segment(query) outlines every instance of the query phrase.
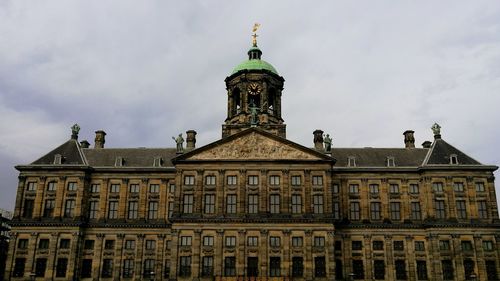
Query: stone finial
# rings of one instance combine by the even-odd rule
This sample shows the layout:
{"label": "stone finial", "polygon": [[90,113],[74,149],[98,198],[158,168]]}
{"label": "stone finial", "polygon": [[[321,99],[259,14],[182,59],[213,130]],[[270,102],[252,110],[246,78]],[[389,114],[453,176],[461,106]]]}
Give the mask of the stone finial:
{"label": "stone finial", "polygon": [[195,148],[196,141],[196,137],[197,133],[195,130],[190,130],[186,131],[186,148],[187,150],[191,150]]}
{"label": "stone finial", "polygon": [[403,133],[404,137],[405,148],[415,148],[415,144],[414,131],[410,130],[407,130]]}
{"label": "stone finial", "polygon": [[71,139],[75,139],[76,140],[78,139],[78,135],[80,130],[80,126],[78,124],[74,124],[71,128],[72,132]]}
{"label": "stone finial", "polygon": [[314,137],[313,142],[314,140],[314,145],[316,150],[322,150],[324,149],[323,142],[324,142],[323,135],[324,132],[322,130],[318,129],[313,132]]}
{"label": "stone finial", "polygon": [[89,148],[90,144],[87,140],[84,140],[80,142],[81,149],[82,148]]}
{"label": "stone finial", "polygon": [[104,148],[105,140],[106,133],[102,130],[99,130],[95,132],[96,136],[95,137],[95,141],[94,148],[99,149],[100,149]]}
{"label": "stone finial", "polygon": [[441,126],[438,124],[436,123],[435,122],[431,128],[433,132],[434,136],[434,139],[439,139],[441,138],[441,134],[440,132]]}

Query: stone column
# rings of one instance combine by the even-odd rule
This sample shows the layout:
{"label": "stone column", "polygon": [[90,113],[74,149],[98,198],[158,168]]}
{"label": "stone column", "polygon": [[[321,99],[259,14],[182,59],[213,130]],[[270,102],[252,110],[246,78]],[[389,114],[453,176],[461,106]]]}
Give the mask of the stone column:
{"label": "stone column", "polygon": [[23,201],[24,197],[24,193],[26,189],[25,182],[26,184],[26,176],[21,176],[21,175],[17,177],[19,180],[17,190],[16,200],[15,204],[14,217],[20,217],[23,215],[22,212]]}
{"label": "stone column", "polygon": [[203,189],[204,179],[203,170],[201,170],[203,169],[197,170],[197,175],[195,188],[193,193],[194,197],[194,207],[193,214],[200,215],[203,213],[203,206],[202,204],[204,199],[203,196]]}
{"label": "stone column", "polygon": [[313,280],[313,268],[312,247],[312,239],[313,231],[311,230],[306,230],[304,240],[305,238],[304,244],[306,251],[305,257],[304,260],[304,270],[305,276],[304,276],[306,280]]}
{"label": "stone column", "polygon": [[[363,242],[364,246],[364,252],[365,270],[366,274],[365,275],[365,279],[367,280],[371,280],[373,275],[373,267],[372,260],[373,262],[372,251],[371,236],[370,234],[366,234],[363,236],[364,240]],[[386,252],[388,252],[387,250],[386,248]]]}
{"label": "stone column", "polygon": [[137,236],[136,251],[136,255],[134,273],[135,271],[136,280],[141,280],[142,272],[143,274],[142,262],[144,259],[144,244],[145,234],[138,234]]}
{"label": "stone column", "polygon": [[311,183],[311,175],[310,170],[305,170],[304,173],[304,200],[305,214],[312,214],[313,212],[312,207],[311,188],[312,190]]}
{"label": "stone column", "polygon": [[33,218],[42,217],[43,215],[43,209],[44,201],[43,201],[45,190],[45,185],[47,177],[45,176],[40,176],[40,180],[39,180],[36,192],[36,195],[34,203]]}
{"label": "stone column", "polygon": [[108,179],[103,179],[101,183],[100,194],[100,198],[99,205],[100,205],[98,217],[101,220],[107,218],[108,203],[109,185],[108,187],[109,181]]}
{"label": "stone column", "polygon": [[178,275],[178,270],[179,272],[178,266],[179,262],[179,258],[178,254],[179,250],[179,239],[178,235],[179,233],[177,229],[172,229],[171,234],[171,247],[170,251],[171,255],[170,260],[170,265],[171,265],[169,277],[170,280],[175,280]]}
{"label": "stone column", "polygon": [[246,269],[245,265],[246,263],[245,259],[246,255],[245,249],[246,243],[246,230],[242,229],[238,230],[238,237],[236,251],[235,255],[236,257],[237,262],[236,267],[237,276],[244,276],[246,273]]}
{"label": "stone column", "polygon": [[96,234],[97,239],[94,252],[96,254],[93,256],[98,258],[93,258],[92,267],[92,276],[95,276],[100,277],[101,268],[103,256],[104,248],[104,241],[105,235],[101,233]]}
{"label": "stone column", "polygon": [[226,187],[225,174],[225,170],[221,169],[220,168],[218,175],[216,189],[216,201],[215,212],[217,215],[221,215],[225,214],[226,210],[225,207],[226,203],[225,200],[226,196],[226,192],[224,192],[228,189]]}
{"label": "stone column", "polygon": [[291,232],[290,229],[286,229],[284,230],[283,231],[283,242],[282,246],[283,252],[283,268],[282,275],[287,276],[285,277],[290,276],[292,275],[291,258],[291,250],[290,252],[291,245],[290,236]]}
{"label": "stone column", "polygon": [[408,267],[408,273],[407,271],[408,280],[417,280],[416,271],[415,251],[414,246],[414,240],[412,235],[407,235],[405,238],[406,243],[405,248],[405,260],[407,261]]}
{"label": "stone column", "polygon": [[268,187],[267,180],[268,182],[267,175],[267,170],[265,169],[261,169],[260,171],[260,175],[259,182],[260,180],[259,195],[259,213],[267,213],[269,209],[268,202],[268,198],[269,194],[268,191]]}
{"label": "stone column", "polygon": [[54,218],[61,217],[63,217],[63,212],[64,204],[65,200],[64,200],[66,188],[65,184],[66,182],[67,177],[65,176],[60,176],[56,186],[56,190],[55,205],[56,203],[55,208],[53,212]]}
{"label": "stone column", "polygon": [[247,204],[246,181],[246,170],[242,169],[241,168],[240,173],[238,178],[239,192],[237,199],[240,203],[238,206],[237,211],[238,216],[239,214],[243,215],[247,213],[246,204]]}
{"label": "stone column", "polygon": [[329,230],[331,231],[327,231],[326,250],[326,270],[328,280],[335,280],[336,277],[335,274],[336,265],[334,251],[335,238],[335,234],[333,230]]}
{"label": "stone column", "polygon": [[386,271],[386,280],[396,280],[394,263],[393,250],[393,246],[392,239],[393,239],[392,235],[386,235],[384,236],[385,244],[386,264],[387,264]]}
{"label": "stone column", "polygon": [[224,231],[223,229],[219,229],[215,238],[214,257],[214,275],[217,276],[222,276],[223,270],[223,264],[224,260],[223,253],[223,248],[224,242],[223,244]]}
{"label": "stone column", "polygon": [[268,253],[269,249],[268,234],[269,234],[267,229],[263,229],[259,232],[261,233],[259,240],[260,247],[259,252],[259,261],[261,265],[260,269],[259,270],[259,275],[263,277],[267,277],[269,274],[268,266],[269,260]]}
{"label": "stone column", "polygon": [[147,219],[148,217],[148,208],[149,203],[147,194],[148,184],[149,180],[146,178],[142,178],[140,183],[139,190],[139,210],[138,217],[143,219]]}
{"label": "stone column", "polygon": [[200,258],[201,250],[200,252],[201,245],[200,240],[201,242],[201,229],[195,229],[194,231],[194,235],[192,243],[192,274],[192,278],[197,279],[200,275],[200,270],[201,268],[200,263],[201,263]]}
{"label": "stone column", "polygon": [[46,272],[45,276],[50,277],[52,280],[55,276],[54,270],[56,266],[56,260],[58,255],[57,254],[59,247],[58,243],[59,233],[55,232],[52,232],[49,241],[49,246],[50,252],[49,250],[50,255],[47,260]]}
{"label": "stone column", "polygon": [[290,202],[291,196],[290,191],[291,193],[291,188],[289,182],[289,171],[288,169],[284,169],[283,171],[282,169],[282,175],[283,181],[281,184],[281,200],[280,213],[285,214],[289,214],[291,213],[291,209]]}
{"label": "stone column", "polygon": [[[124,242],[125,235],[124,233],[120,233],[115,237],[117,237],[115,245],[115,260],[116,262],[112,265],[114,266],[113,271],[113,275],[115,278],[120,276],[122,265],[124,258],[124,254],[125,240]],[[120,192],[121,194],[121,189]]]}

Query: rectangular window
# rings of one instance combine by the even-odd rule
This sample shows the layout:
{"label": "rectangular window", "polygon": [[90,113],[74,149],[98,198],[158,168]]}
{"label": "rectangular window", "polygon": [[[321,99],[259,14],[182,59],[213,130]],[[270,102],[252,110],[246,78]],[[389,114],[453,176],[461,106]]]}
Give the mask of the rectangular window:
{"label": "rectangular window", "polygon": [[250,277],[257,277],[258,275],[259,267],[258,258],[256,257],[248,257],[247,260],[247,276]]}
{"label": "rectangular window", "polygon": [[44,212],[44,217],[52,217],[54,212],[55,206],[55,200],[53,199],[47,199],[46,201],[45,199]]}
{"label": "rectangular window", "polygon": [[129,278],[133,277],[133,275],[134,271],[133,271],[135,263],[133,259],[125,259],[123,262],[123,277],[125,278]]}
{"label": "rectangular window", "polygon": [[227,185],[237,185],[237,176],[231,175],[233,176],[227,176]]}
{"label": "rectangular window", "polygon": [[182,256],[180,257],[179,276],[183,277],[187,277],[191,275],[191,256]]}
{"label": "rectangular window", "polygon": [[303,275],[303,267],[304,269],[303,262],[303,257],[292,257],[292,277],[302,277]]}
{"label": "rectangular window", "polygon": [[270,264],[269,272],[269,276],[272,277],[276,277],[281,276],[281,261],[280,257],[270,257],[270,261],[269,266]]}
{"label": "rectangular window", "polygon": [[26,199],[25,201],[24,199],[23,217],[26,218],[32,218],[33,214],[34,206],[34,200],[30,199]]}
{"label": "rectangular window", "polygon": [[119,202],[117,201],[109,201],[108,214],[108,219],[117,219],[118,217],[118,212]]}
{"label": "rectangular window", "polygon": [[109,278],[112,277],[113,269],[113,260],[111,259],[104,259],[103,261],[102,268],[101,277],[105,278]]}
{"label": "rectangular window", "polygon": [[418,202],[411,202],[411,219],[414,220],[421,220],[422,218],[421,214],[421,210],[420,203]]}
{"label": "rectangular window", "polygon": [[396,275],[396,279],[399,280],[407,280],[406,264],[405,260],[396,260],[395,263]]}
{"label": "rectangular window", "polygon": [[477,201],[478,211],[478,217],[482,219],[484,219],[488,218],[488,213],[487,202],[483,200],[479,201]]}
{"label": "rectangular window", "polygon": [[110,188],[110,192],[113,193],[118,193],[120,190],[120,184],[111,184]]}
{"label": "rectangular window", "polygon": [[394,251],[403,251],[404,249],[404,242],[402,241],[393,241],[393,247]]}
{"label": "rectangular window", "polygon": [[421,260],[417,260],[416,263],[417,269],[416,267],[417,273],[417,279],[420,280],[428,280],[427,270],[426,261]]}
{"label": "rectangular window", "polygon": [[24,275],[26,260],[25,258],[16,258],[15,261],[15,263],[13,271],[13,277],[23,277]]}
{"label": "rectangular window", "polygon": [[125,243],[125,249],[128,250],[134,250],[135,248],[136,241],[134,240],[126,240]]}
{"label": "rectangular window", "polygon": [[129,188],[129,192],[132,193],[139,193],[140,189],[139,184],[130,184]]}
{"label": "rectangular window", "polygon": [[449,251],[450,249],[450,244],[449,240],[440,240],[439,243],[439,247],[441,251]]}
{"label": "rectangular window", "polygon": [[168,218],[171,218],[173,214],[174,208],[174,202],[169,202],[168,205]]}
{"label": "rectangular window", "polygon": [[314,240],[313,245],[316,247],[324,247],[325,245],[325,238],[320,236],[315,236],[313,242]]}
{"label": "rectangular window", "polygon": [[291,210],[292,214],[300,214],[302,211],[302,199],[301,195],[295,194],[291,196]]}
{"label": "rectangular window", "polygon": [[384,248],[384,242],[382,241],[374,241],[373,240],[372,245],[373,250],[383,250]]}
{"label": "rectangular window", "polygon": [[93,260],[91,259],[83,259],[82,264],[81,273],[81,277],[84,278],[91,278],[92,276],[92,264]]}
{"label": "rectangular window", "polygon": [[47,259],[45,258],[37,258],[35,262],[35,276],[38,277],[44,277],[45,275],[46,268],[47,264]]}
{"label": "rectangular window", "polygon": [[334,201],[333,203],[332,201],[332,211],[333,219],[337,220],[340,219],[340,202],[338,202]]}
{"label": "rectangular window", "polygon": [[374,278],[377,280],[384,280],[385,278],[385,264],[384,260],[374,260]]}
{"label": "rectangular window", "polygon": [[487,276],[487,280],[498,280],[498,278],[496,262],[495,260],[486,260],[485,263],[486,270]]}
{"label": "rectangular window", "polygon": [[54,181],[50,182],[49,182],[47,186],[47,191],[56,191],[57,183]]}
{"label": "rectangular window", "polygon": [[350,220],[360,220],[360,203],[358,202],[351,202],[350,205],[350,210],[349,208],[350,214]]}
{"label": "rectangular window", "polygon": [[194,185],[195,183],[195,177],[191,175],[187,175],[189,176],[184,176],[184,185]]}
{"label": "rectangular window", "polygon": [[38,248],[41,249],[48,249],[49,247],[49,239],[40,239],[39,242]]}
{"label": "rectangular window", "polygon": [[234,257],[225,257],[224,262],[224,276],[236,276],[236,258]]}
{"label": "rectangular window", "polygon": [[68,182],[67,186],[67,190],[70,191],[76,191],[77,189],[77,183],[75,182]]}
{"label": "rectangular window", "polygon": [[235,247],[236,245],[236,236],[226,236],[225,239],[225,246],[228,247]]}
{"label": "rectangular window", "polygon": [[323,176],[312,176],[312,185],[316,186],[320,186],[323,185]]}
{"label": "rectangular window", "polygon": [[442,219],[446,218],[446,210],[445,201],[443,200],[436,200],[435,203],[435,217],[438,219]]}
{"label": "rectangular window", "polygon": [[252,175],[253,176],[248,176],[248,185],[258,185],[259,183],[259,178],[258,176]]}
{"label": "rectangular window", "polygon": [[248,194],[248,213],[251,214],[257,214],[258,212],[259,203],[258,200],[258,195],[254,194],[250,194],[249,196]]}
{"label": "rectangular window", "polygon": [[211,214],[215,213],[215,195],[213,194],[206,194],[204,198],[204,213],[207,214]]}
{"label": "rectangular window", "polygon": [[146,244],[145,246],[146,250],[155,250],[156,248],[156,240],[146,240]]}
{"label": "rectangular window", "polygon": [[257,247],[258,245],[258,236],[250,236],[248,237],[247,238],[247,245],[253,247]]}
{"label": "rectangular window", "polygon": [[351,242],[352,248],[353,251],[362,250],[363,246],[362,241],[353,241]]}
{"label": "rectangular window", "polygon": [[36,182],[28,182],[27,185],[27,191],[36,191]]}
{"label": "rectangular window", "polygon": [[204,236],[203,239],[203,246],[213,246],[214,244],[214,237],[212,236]]}
{"label": "rectangular window", "polygon": [[94,219],[98,218],[99,206],[99,201],[90,201],[89,212],[89,219]]}
{"label": "rectangular window", "polygon": [[66,258],[59,258],[57,259],[56,270],[56,277],[66,277],[67,268],[68,264],[68,259]]}
{"label": "rectangular window", "polygon": [[377,184],[370,184],[369,186],[369,190],[371,194],[378,194],[379,192],[379,185]]}
{"label": "rectangular window", "polygon": [[324,210],[323,199],[323,195],[313,195],[313,212],[316,214],[323,214]]}
{"label": "rectangular window", "polygon": [[28,241],[30,240],[26,239],[19,239],[18,242],[17,248],[20,249],[27,249],[28,247]]}
{"label": "rectangular window", "polygon": [[202,259],[202,270],[201,275],[204,277],[209,277],[213,275],[213,264],[214,264],[213,260],[213,256],[204,256]]}
{"label": "rectangular window", "polygon": [[183,213],[186,214],[191,214],[193,213],[193,209],[194,197],[193,195],[184,195],[183,198]]}
{"label": "rectangular window", "polygon": [[276,214],[280,213],[280,195],[276,194],[271,194],[269,197],[270,213],[272,214]]}
{"label": "rectangular window", "polygon": [[95,241],[90,239],[88,239],[84,241],[84,250],[92,250],[94,249],[94,245]]}
{"label": "rectangular window", "polygon": [[145,258],[144,263],[143,277],[147,278],[148,277],[153,277],[151,273],[154,272],[155,262],[155,260],[153,259],[146,259]]}
{"label": "rectangular window", "polygon": [[472,242],[470,241],[461,241],[461,247],[462,251],[472,251],[473,249]]}
{"label": "rectangular window", "polygon": [[281,241],[279,236],[271,236],[270,239],[270,246],[273,247],[279,247],[281,243],[279,242]]}
{"label": "rectangular window", "polygon": [[128,204],[128,219],[137,219],[138,217],[138,209],[139,203],[136,201],[129,201]]}
{"label": "rectangular window", "polygon": [[457,200],[456,202],[457,218],[460,219],[466,219],[467,217],[467,213],[466,204],[465,200]]}
{"label": "rectangular window", "polygon": [[357,184],[350,184],[349,187],[349,193],[352,194],[359,194],[359,185]]}
{"label": "rectangular window", "polygon": [[467,280],[472,280],[476,281],[478,279],[474,278],[474,280],[471,276],[473,273],[474,275],[474,261],[471,259],[464,259],[463,264],[465,276],[466,281]]}
{"label": "rectangular window", "polygon": [[333,184],[332,187],[332,194],[338,194],[340,192],[340,188],[339,184]]}
{"label": "rectangular window", "polygon": [[363,280],[365,275],[364,274],[364,269],[363,260],[352,260],[352,265],[353,275],[354,273],[353,279],[358,280]]}
{"label": "rectangular window", "polygon": [[493,249],[493,241],[483,241],[483,250],[486,251],[493,251],[494,247]]}
{"label": "rectangular window", "polygon": [[441,261],[442,269],[442,274],[443,280],[454,280],[454,271],[453,267],[452,260],[443,260]]}
{"label": "rectangular window", "polygon": [[273,175],[275,176],[270,176],[269,179],[269,184],[274,186],[279,185],[280,185],[280,176],[277,176]]}
{"label": "rectangular window", "polygon": [[190,236],[181,236],[181,238],[180,245],[183,246],[191,246],[192,242],[192,237]]}
{"label": "rectangular window", "polygon": [[301,176],[297,175],[295,176],[291,176],[291,185],[294,186],[300,186],[301,184]]}
{"label": "rectangular window", "polygon": [[71,240],[69,239],[61,239],[59,243],[59,248],[62,249],[68,249],[70,248],[70,244]]}
{"label": "rectangular window", "polygon": [[392,194],[398,194],[400,193],[399,186],[398,184],[390,184],[389,188],[389,192]]}
{"label": "rectangular window", "polygon": [[317,277],[326,277],[326,264],[325,257],[321,256],[322,257],[315,257],[314,260],[314,276]]}
{"label": "rectangular window", "polygon": [[337,279],[342,280],[343,280],[343,264],[341,259],[336,259],[335,262],[335,275]]}
{"label": "rectangular window", "polygon": [[105,240],[104,248],[107,250],[114,250],[115,246],[115,240]]}
{"label": "rectangular window", "polygon": [[443,183],[441,182],[436,182],[432,184],[432,187],[433,191],[438,192],[443,192],[444,190]]}
{"label": "rectangular window", "polygon": [[483,182],[476,182],[475,185],[476,192],[485,192],[485,186]]}
{"label": "rectangular window", "polygon": [[425,245],[424,241],[415,241],[414,243],[415,251],[425,251]]}
{"label": "rectangular window", "polygon": [[216,176],[212,175],[208,175],[210,176],[206,176],[205,179],[205,185],[216,185]]}
{"label": "rectangular window", "polygon": [[150,184],[149,187],[149,193],[159,193],[160,189],[160,185],[158,184]]}
{"label": "rectangular window", "polygon": [[75,204],[75,200],[73,199],[67,199],[65,203],[64,213],[64,217],[68,218],[72,218],[74,216]]}
{"label": "rectangular window", "polygon": [[417,184],[410,184],[409,187],[409,193],[412,194],[419,194],[419,185]]}
{"label": "rectangular window", "polygon": [[169,188],[168,192],[171,193],[175,193],[175,184],[169,184]]}
{"label": "rectangular window", "polygon": [[454,191],[457,192],[464,192],[464,186],[463,182],[455,182],[453,185]]}
{"label": "rectangular window", "polygon": [[237,195],[233,194],[230,194],[226,196],[226,213],[229,214],[236,214],[237,212]]}
{"label": "rectangular window", "polygon": [[381,218],[381,203],[379,202],[371,202],[370,205],[370,215],[372,220],[380,220]]}
{"label": "rectangular window", "polygon": [[90,192],[93,193],[99,193],[100,191],[100,184],[91,184]]}
{"label": "rectangular window", "polygon": [[342,241],[335,241],[334,246],[334,250],[337,251],[341,251],[342,249]]}

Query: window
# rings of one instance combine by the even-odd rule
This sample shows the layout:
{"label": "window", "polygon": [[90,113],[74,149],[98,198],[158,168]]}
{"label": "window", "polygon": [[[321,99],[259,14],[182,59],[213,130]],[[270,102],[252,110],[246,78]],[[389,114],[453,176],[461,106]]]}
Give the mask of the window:
{"label": "window", "polygon": [[364,268],[363,261],[361,260],[353,260],[352,263],[352,269],[354,274],[353,279],[357,280],[362,279],[364,279]]}
{"label": "window", "polygon": [[175,191],[175,184],[169,184],[169,191],[167,192],[171,193],[174,193]]}
{"label": "window", "polygon": [[270,198],[269,204],[270,202],[270,213],[272,214],[276,214],[280,213],[280,195],[276,194],[271,194],[269,200]]}
{"label": "window", "polygon": [[160,189],[160,185],[158,184],[150,184],[149,187],[149,193],[159,193]]}
{"label": "window", "polygon": [[314,276],[317,277],[326,277],[326,264],[325,257],[315,257],[314,260]]}
{"label": "window", "polygon": [[163,159],[160,157],[154,157],[153,162],[153,166],[156,167],[161,167],[163,163]]}
{"label": "window", "polygon": [[280,257],[270,257],[270,263],[269,276],[272,277],[276,277],[281,276],[281,261]]}
{"label": "window", "polygon": [[340,192],[340,188],[339,184],[333,184],[332,187],[332,194],[338,194]]}
{"label": "window", "polygon": [[425,246],[424,241],[416,241],[414,242],[415,250],[416,251],[425,251]]}
{"label": "window", "polygon": [[124,165],[124,161],[125,162],[123,157],[117,156],[115,159],[115,165],[116,167],[120,167]]}
{"label": "window", "polygon": [[84,250],[93,250],[94,248],[94,242],[95,244],[94,240],[92,240],[88,239],[84,241]]}
{"label": "window", "polygon": [[206,194],[204,198],[204,213],[207,214],[211,214],[215,213],[215,195],[213,194]]}
{"label": "window", "polygon": [[226,196],[226,213],[229,214],[235,214],[237,211],[237,195],[233,194],[230,194]]}
{"label": "window", "polygon": [[214,264],[213,260],[213,256],[204,256],[202,259],[202,270],[201,275],[204,277],[208,277],[213,275],[213,264]]}
{"label": "window", "polygon": [[93,260],[91,259],[83,259],[82,264],[81,273],[81,277],[84,278],[91,278],[92,276],[92,264]]}
{"label": "window", "polygon": [[237,185],[237,176],[236,176],[232,175],[234,176],[227,176],[227,185]]}
{"label": "window", "polygon": [[406,265],[406,264],[405,260],[397,260],[395,261],[396,279],[401,280],[407,280]]}
{"label": "window", "polygon": [[251,236],[247,237],[247,245],[253,247],[259,246],[258,245],[258,237],[256,236]]}
{"label": "window", "polygon": [[348,157],[348,166],[351,167],[355,167],[356,165],[356,158],[352,156]]}
{"label": "window", "polygon": [[394,157],[387,157],[387,166],[390,167],[394,167],[395,165],[395,161]]}
{"label": "window", "polygon": [[384,260],[374,260],[374,278],[377,280],[384,280],[385,278],[385,264]]}
{"label": "window", "polygon": [[103,261],[102,268],[101,277],[105,278],[109,278],[112,277],[113,269],[113,260],[111,259],[104,259]]}
{"label": "window", "polygon": [[362,250],[362,241],[352,241],[352,250],[354,251],[358,250]]}
{"label": "window", "polygon": [[17,248],[20,249],[27,249],[28,247],[28,241],[30,240],[26,239],[19,239],[18,242]]}
{"label": "window", "polygon": [[323,195],[313,195],[313,212],[316,214],[322,214],[323,212]]}
{"label": "window", "polygon": [[224,276],[236,276],[236,258],[234,257],[225,257],[224,262]]}
{"label": "window", "polygon": [[216,176],[212,175],[208,175],[210,176],[206,176],[205,179],[205,185],[216,185]]}
{"label": "window", "polygon": [[171,218],[173,214],[174,208],[174,202],[169,202],[168,205],[168,218]]}
{"label": "window", "polygon": [[151,273],[154,272],[155,260],[153,259],[145,259],[144,264],[144,265],[143,277],[152,277]]}
{"label": "window", "polygon": [[[379,192],[379,185],[377,184],[370,184],[369,187],[369,192],[372,194],[378,194]],[[359,190],[358,191],[359,193]]]}
{"label": "window", "polygon": [[454,165],[458,164],[458,159],[457,155],[453,154],[451,155],[450,156],[450,164]]}
{"label": "window", "polygon": [[399,185],[397,184],[390,184],[389,188],[389,192],[392,194],[398,194],[400,193],[399,189]]}
{"label": "window", "polygon": [[417,273],[417,279],[420,280],[427,280],[428,278],[427,274],[427,270],[426,261],[421,260],[417,260],[416,262],[417,268],[416,267]]}
{"label": "window", "polygon": [[39,242],[38,248],[41,249],[48,249],[49,247],[49,239],[40,239]]}
{"label": "window", "polygon": [[336,220],[340,219],[340,203],[336,201],[335,201],[333,202],[332,203],[332,211],[333,219],[337,219]]}
{"label": "window", "polygon": [[105,240],[104,249],[109,250],[114,250],[115,246],[115,240]]}
{"label": "window", "polygon": [[464,259],[463,264],[465,276],[466,281],[467,280],[473,280],[471,276],[474,272],[474,261],[470,259]]}
{"label": "window", "polygon": [[301,176],[297,175],[295,176],[291,176],[291,185],[294,186],[300,186],[301,184]]}
{"label": "window", "polygon": [[303,237],[297,236],[296,237],[292,237],[292,246],[295,247],[302,247],[303,245]]}
{"label": "window", "polygon": [[75,200],[71,199],[67,199],[65,203],[64,213],[64,217],[68,218],[72,218],[74,216],[75,204]]}
{"label": "window", "polygon": [[70,191],[76,191],[77,189],[77,183],[75,182],[68,182],[67,186],[67,190]]}
{"label": "window", "polygon": [[444,200],[436,200],[435,203],[435,217],[438,219],[442,219],[446,218],[446,209]]}
{"label": "window", "polygon": [[436,182],[432,184],[432,187],[433,191],[438,192],[442,192],[444,191],[443,184],[442,182]]}
{"label": "window", "polygon": [[125,243],[125,249],[128,250],[134,250],[135,248],[136,241],[134,240],[126,240]]}
{"label": "window", "polygon": [[374,241],[373,240],[372,245],[373,250],[383,250],[384,248],[384,242],[382,241]]}
{"label": "window", "polygon": [[473,249],[473,247],[471,241],[461,241],[461,247],[462,251],[472,251]]}
{"label": "window", "polygon": [[314,241],[313,245],[316,247],[324,247],[325,245],[325,238],[320,236],[316,236],[314,237]]}
{"label": "window", "polygon": [[118,193],[120,189],[120,184],[111,184],[110,188],[110,192],[113,193]]}
{"label": "window", "polygon": [[341,259],[336,259],[335,262],[335,275],[337,279],[342,280],[343,280],[343,268],[342,266],[343,264]]}
{"label": "window", "polygon": [[89,219],[96,219],[98,217],[99,207],[99,201],[90,201],[89,212]]}
{"label": "window", "polygon": [[66,258],[59,258],[57,259],[56,270],[56,277],[66,277],[67,266],[68,264],[68,259]]}
{"label": "window", "polygon": [[189,176],[184,176],[184,185],[194,185],[195,183],[195,177],[191,175],[187,175]]}
{"label": "window", "polygon": [[440,240],[439,242],[439,246],[440,250],[445,251],[451,250],[450,249],[450,244],[449,240]]}
{"label": "window", "polygon": [[257,277],[258,275],[259,264],[258,263],[258,258],[256,257],[248,257],[247,260],[247,276],[250,277]]}
{"label": "window", "polygon": [[342,249],[342,241],[335,241],[334,246],[335,251],[341,251]]}
{"label": "window", "polygon": [[45,275],[46,267],[47,263],[47,259],[45,258],[37,258],[35,262],[35,276],[38,277],[44,277]]}
{"label": "window", "polygon": [[292,277],[302,277],[303,275],[303,257],[292,257]]}
{"label": "window", "polygon": [[30,218],[33,216],[34,204],[34,200],[30,199],[26,199],[25,201],[24,199],[23,217],[26,218]]}
{"label": "window", "polygon": [[191,256],[182,256],[180,257],[179,276],[184,277],[190,276],[191,274]]}
{"label": "window", "polygon": [[53,215],[54,210],[55,206],[55,200],[51,199],[47,199],[48,200],[45,200],[44,217],[52,217]]}
{"label": "window", "polygon": [[47,186],[47,191],[56,191],[57,183],[54,181],[50,182],[49,182]]}
{"label": "window", "polygon": [[422,219],[421,215],[421,211],[420,204],[419,202],[411,202],[411,219],[414,220],[420,220]]}
{"label": "window", "polygon": [[62,249],[69,249],[70,247],[70,239],[61,239],[59,244],[59,248]]}
{"label": "window", "polygon": [[464,192],[464,186],[463,182],[455,182],[453,185],[454,191],[457,192]]}
{"label": "window", "polygon": [[350,214],[350,220],[360,220],[360,203],[358,202],[351,202],[350,205],[350,210],[349,208]]}
{"label": "window", "polygon": [[28,182],[27,185],[27,191],[36,191],[36,182]]}
{"label": "window", "polygon": [[181,236],[181,240],[180,245],[183,246],[191,246],[192,242],[192,237],[190,236]]}
{"label": "window", "polygon": [[91,187],[90,192],[93,193],[99,193],[100,191],[100,184],[91,184]]}
{"label": "window", "polygon": [[374,220],[380,220],[381,218],[381,203],[379,202],[371,202],[370,205],[370,211],[371,219]]}
{"label": "window", "polygon": [[225,246],[228,247],[235,247],[236,245],[236,236],[226,236],[225,239]]}
{"label": "window", "polygon": [[486,260],[485,263],[486,270],[487,276],[487,280],[498,280],[497,269],[495,260]]}
{"label": "window", "polygon": [[410,184],[409,187],[409,193],[412,194],[419,194],[419,185],[417,184]]}
{"label": "window", "polygon": [[312,176],[312,185],[317,186],[323,185],[323,176]]}
{"label": "window", "polygon": [[277,186],[275,185],[280,185],[280,176],[270,176],[269,179],[269,184],[272,185]]}
{"label": "window", "polygon": [[302,199],[301,195],[295,194],[291,196],[291,210],[292,214],[300,214],[302,211]]}
{"label": "window", "polygon": [[248,176],[248,185],[258,185],[259,183],[259,178],[258,176],[252,175],[253,176]]}
{"label": "window", "polygon": [[442,272],[443,280],[454,280],[454,274],[453,265],[451,260],[443,260],[441,261],[442,267]]}
{"label": "window", "polygon": [[128,219],[137,219],[138,217],[138,202],[136,201],[129,201],[128,204]]}
{"label": "window", "polygon": [[476,182],[475,185],[476,192],[485,192],[485,186],[483,182]]}
{"label": "window", "polygon": [[270,239],[270,246],[273,247],[279,247],[280,245],[280,237],[276,236],[271,236]]}
{"label": "window", "polygon": [[133,272],[134,266],[135,264],[133,259],[125,259],[123,262],[123,277],[125,278],[129,278],[133,277]]}
{"label": "window", "polygon": [[192,195],[184,195],[183,198],[183,213],[185,214],[189,214],[193,213],[193,206],[194,196]]}
{"label": "window", "polygon": [[494,247],[493,249],[493,241],[483,241],[483,250],[486,251],[493,251]]}
{"label": "window", "polygon": [[109,201],[108,215],[108,219],[117,219],[118,217],[118,210],[119,202],[117,201]]}
{"label": "window", "polygon": [[359,194],[359,185],[357,184],[350,184],[349,187],[349,193],[352,194]]}
{"label": "window", "polygon": [[467,217],[466,203],[465,200],[457,200],[456,202],[457,218],[462,219],[466,219]]}
{"label": "window", "polygon": [[248,213],[251,214],[257,214],[258,212],[258,208],[259,204],[258,199],[258,195],[254,194],[250,194],[252,195],[248,195]]}
{"label": "window", "polygon": [[13,271],[13,277],[23,277],[24,275],[26,260],[25,258],[16,258],[15,261],[15,263]]}
{"label": "window", "polygon": [[203,246],[213,246],[214,244],[214,237],[212,236],[204,236],[203,239]]}
{"label": "window", "polygon": [[403,251],[404,249],[404,242],[402,241],[393,241],[393,247],[394,251]]}
{"label": "window", "polygon": [[145,246],[146,250],[155,250],[156,248],[156,240],[146,240],[146,244]]}
{"label": "window", "polygon": [[477,201],[478,209],[478,214],[479,218],[484,219],[488,218],[488,215],[487,202],[483,200],[479,201]]}

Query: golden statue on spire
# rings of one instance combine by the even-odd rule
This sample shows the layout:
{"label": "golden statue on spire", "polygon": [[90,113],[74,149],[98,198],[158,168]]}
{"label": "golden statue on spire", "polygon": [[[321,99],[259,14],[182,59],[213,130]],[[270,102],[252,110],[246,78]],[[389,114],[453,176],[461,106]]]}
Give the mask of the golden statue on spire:
{"label": "golden statue on spire", "polygon": [[258,35],[256,33],[260,26],[260,24],[259,23],[255,23],[252,30],[253,33],[252,38],[253,36],[252,42],[254,47],[257,47],[257,39]]}

